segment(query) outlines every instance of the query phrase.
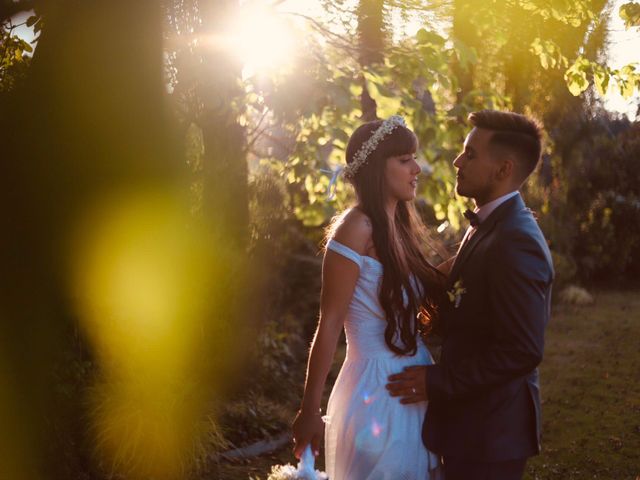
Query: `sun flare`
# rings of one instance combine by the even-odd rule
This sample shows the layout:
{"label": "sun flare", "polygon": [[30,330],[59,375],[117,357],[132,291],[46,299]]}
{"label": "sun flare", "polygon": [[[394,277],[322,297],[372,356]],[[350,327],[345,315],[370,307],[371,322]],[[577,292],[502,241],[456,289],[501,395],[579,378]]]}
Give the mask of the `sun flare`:
{"label": "sun flare", "polygon": [[243,62],[245,73],[261,72],[283,67],[289,62],[294,52],[294,46],[295,40],[291,24],[286,21],[283,17],[259,2],[247,2],[242,7],[239,13],[230,26],[228,37],[230,50]]}

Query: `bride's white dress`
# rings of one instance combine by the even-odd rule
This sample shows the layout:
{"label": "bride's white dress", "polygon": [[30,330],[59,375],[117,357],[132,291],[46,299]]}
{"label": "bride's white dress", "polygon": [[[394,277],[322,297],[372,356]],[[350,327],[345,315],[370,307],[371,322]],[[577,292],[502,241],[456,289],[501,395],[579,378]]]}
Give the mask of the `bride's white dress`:
{"label": "bride's white dress", "polygon": [[397,398],[391,397],[385,387],[389,375],[402,371],[405,366],[432,364],[433,360],[422,342],[418,340],[418,350],[415,356],[398,356],[386,346],[384,335],[386,324],[385,316],[378,299],[378,291],[383,271],[383,265],[374,258],[361,255],[333,239],[327,244],[327,248],[355,262],[361,269],[345,323],[347,346],[346,357],[334,386],[328,403],[325,436],[325,468],[330,480],[433,480],[441,475],[437,456],[426,449],[422,442],[421,433],[427,402],[409,405],[402,405]]}

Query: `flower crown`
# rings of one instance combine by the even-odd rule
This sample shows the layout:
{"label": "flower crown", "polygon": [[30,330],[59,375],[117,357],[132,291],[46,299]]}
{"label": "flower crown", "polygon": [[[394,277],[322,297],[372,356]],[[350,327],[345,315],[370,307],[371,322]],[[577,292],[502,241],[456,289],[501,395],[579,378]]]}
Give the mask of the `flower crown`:
{"label": "flower crown", "polygon": [[350,179],[354,177],[360,168],[367,164],[369,155],[374,152],[380,142],[387,136],[397,127],[401,126],[406,127],[406,124],[402,116],[394,115],[384,121],[375,131],[369,139],[363,143],[363,144],[353,157],[353,161],[345,166],[343,170],[343,174],[345,177]]}

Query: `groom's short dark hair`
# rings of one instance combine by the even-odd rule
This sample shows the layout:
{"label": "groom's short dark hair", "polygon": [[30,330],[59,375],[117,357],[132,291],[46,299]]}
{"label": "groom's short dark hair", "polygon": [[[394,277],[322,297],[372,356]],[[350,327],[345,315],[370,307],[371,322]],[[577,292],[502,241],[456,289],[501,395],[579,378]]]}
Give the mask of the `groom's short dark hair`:
{"label": "groom's short dark hair", "polygon": [[490,146],[502,148],[515,154],[520,161],[520,169],[523,181],[533,172],[540,158],[542,147],[542,131],[540,125],[535,121],[523,115],[512,112],[504,112],[492,110],[484,110],[471,113],[468,117],[469,122],[475,127],[493,131],[490,141]]}

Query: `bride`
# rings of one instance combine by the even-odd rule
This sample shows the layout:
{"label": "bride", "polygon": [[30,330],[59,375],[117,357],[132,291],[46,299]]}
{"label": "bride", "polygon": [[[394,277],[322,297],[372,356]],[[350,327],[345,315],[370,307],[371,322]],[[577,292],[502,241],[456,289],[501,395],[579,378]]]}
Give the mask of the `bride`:
{"label": "bride", "polygon": [[[302,404],[293,424],[294,452],[298,459],[309,442],[317,456],[325,427],[325,468],[331,480],[421,480],[437,478],[441,475],[438,458],[423,447],[421,429],[427,406],[426,401],[403,406],[385,390],[387,377],[407,366],[433,363],[428,351],[418,336],[416,315],[422,305],[431,316],[435,315],[435,305],[442,294],[444,276],[426,260],[422,247],[426,231],[413,206],[420,167],[416,162],[417,138],[399,115],[386,120],[366,123],[355,130],[348,143],[344,175],[354,186],[357,196],[357,205],[335,218],[329,230],[323,264],[320,317],[310,352]],[[346,357],[329,399],[326,416],[321,413],[321,396],[343,326],[348,340]]]}

